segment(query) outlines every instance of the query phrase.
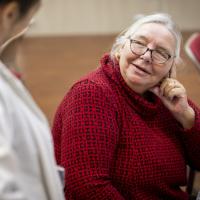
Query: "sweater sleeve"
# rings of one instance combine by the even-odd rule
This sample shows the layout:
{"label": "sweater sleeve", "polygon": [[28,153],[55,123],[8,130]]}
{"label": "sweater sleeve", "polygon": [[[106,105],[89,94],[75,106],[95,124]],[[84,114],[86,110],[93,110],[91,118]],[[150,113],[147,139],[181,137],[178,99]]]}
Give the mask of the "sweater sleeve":
{"label": "sweater sleeve", "polygon": [[61,144],[61,152],[60,159],[61,165],[65,167],[65,191],[66,199],[109,200],[123,200],[122,195],[117,190],[112,183],[110,174],[112,170],[111,167],[115,161],[115,152],[119,131],[118,124],[116,118],[116,111],[114,102],[109,96],[109,92],[106,92],[105,88],[99,86],[93,82],[83,81],[76,84],[67,95],[64,99],[60,108],[61,110],[59,115],[62,119],[62,128],[61,135],[62,139]]}
{"label": "sweater sleeve", "polygon": [[195,169],[200,170],[200,109],[194,105],[190,100],[189,103],[191,105],[195,112],[195,123],[193,127],[191,129],[187,130],[183,130],[183,139],[185,146],[186,154],[188,158],[188,163],[191,167]]}

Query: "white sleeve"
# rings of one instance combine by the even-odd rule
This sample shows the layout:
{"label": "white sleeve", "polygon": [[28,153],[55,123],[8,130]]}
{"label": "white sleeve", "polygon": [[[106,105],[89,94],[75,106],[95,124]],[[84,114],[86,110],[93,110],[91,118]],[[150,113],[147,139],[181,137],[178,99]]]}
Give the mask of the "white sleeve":
{"label": "white sleeve", "polygon": [[11,136],[12,138],[11,130],[9,120],[7,117],[8,115],[9,114],[5,112],[5,107],[3,107],[0,103],[0,200],[27,200],[27,199],[20,188],[20,186],[17,180],[16,175],[18,170],[17,159],[16,155],[12,147]]}

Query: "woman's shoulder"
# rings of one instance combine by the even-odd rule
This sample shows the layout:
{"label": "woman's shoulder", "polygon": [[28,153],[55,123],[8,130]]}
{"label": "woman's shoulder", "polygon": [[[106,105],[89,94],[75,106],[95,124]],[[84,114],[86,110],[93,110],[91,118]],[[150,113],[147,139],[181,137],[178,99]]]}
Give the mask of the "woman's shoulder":
{"label": "woman's shoulder", "polygon": [[81,78],[73,84],[68,93],[71,92],[75,92],[73,91],[84,93],[82,92],[86,92],[86,91],[95,93],[102,92],[106,95],[107,94],[112,93],[112,87],[108,79],[102,71],[101,68],[98,68],[94,71],[93,71],[86,75]]}
{"label": "woman's shoulder", "polygon": [[106,102],[111,105],[112,103],[112,105],[115,103],[116,99],[111,86],[109,84],[105,77],[104,77],[100,74],[98,69],[93,72],[89,74],[75,82],[65,95],[59,107],[60,110],[64,109],[73,102],[76,104],[79,103],[79,104],[89,102]]}

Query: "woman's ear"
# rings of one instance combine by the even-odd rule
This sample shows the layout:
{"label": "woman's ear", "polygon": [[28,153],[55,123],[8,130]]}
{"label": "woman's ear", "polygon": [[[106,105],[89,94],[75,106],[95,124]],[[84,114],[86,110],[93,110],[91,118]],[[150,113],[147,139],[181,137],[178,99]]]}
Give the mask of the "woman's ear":
{"label": "woman's ear", "polygon": [[118,62],[120,59],[120,52],[118,50],[115,54],[115,57]]}
{"label": "woman's ear", "polygon": [[118,47],[118,48],[114,55],[115,55],[115,59],[119,62],[121,53],[122,46]]}
{"label": "woman's ear", "polygon": [[115,57],[118,62],[119,62],[121,54],[121,52],[124,48],[125,46],[125,42],[124,44],[119,46],[115,54]]}
{"label": "woman's ear", "polygon": [[1,17],[2,23],[2,28],[5,30],[7,30],[13,27],[14,23],[15,24],[19,17],[19,4],[18,6],[17,2],[13,1],[14,2],[11,2],[7,4],[2,8],[1,12],[2,12],[1,16],[3,17]]}

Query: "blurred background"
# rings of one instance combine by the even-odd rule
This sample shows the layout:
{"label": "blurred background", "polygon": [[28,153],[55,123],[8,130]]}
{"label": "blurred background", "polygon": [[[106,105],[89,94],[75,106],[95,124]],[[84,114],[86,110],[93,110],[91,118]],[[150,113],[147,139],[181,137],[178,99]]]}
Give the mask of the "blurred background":
{"label": "blurred background", "polygon": [[[9,64],[13,65],[14,60],[17,68],[22,75],[23,81],[30,91],[34,98],[48,118],[50,124],[52,124],[53,118],[57,107],[65,94],[73,83],[82,76],[98,66],[99,60],[104,53],[110,50],[116,36],[124,29],[133,23],[134,18],[142,14],[149,14],[153,12],[166,12],[170,14],[179,26],[183,34],[183,45],[192,33],[200,30],[200,0],[106,0],[43,0],[42,6],[34,20],[26,36],[17,41],[16,46],[20,45],[18,53],[10,60],[5,57],[5,61]],[[182,50],[183,65],[178,70],[178,78],[186,87],[189,96],[196,104],[200,105],[200,93],[199,89],[200,83],[200,72]],[[12,52],[12,48],[8,51]]]}
{"label": "blurred background", "polygon": [[30,33],[33,36],[42,36],[81,35],[99,34],[103,35],[112,34],[116,34],[131,24],[135,15],[146,14],[157,11],[171,14],[182,30],[194,30],[199,28],[199,17],[200,0],[128,0],[65,0],[43,0],[43,4],[37,17],[36,22]]}

